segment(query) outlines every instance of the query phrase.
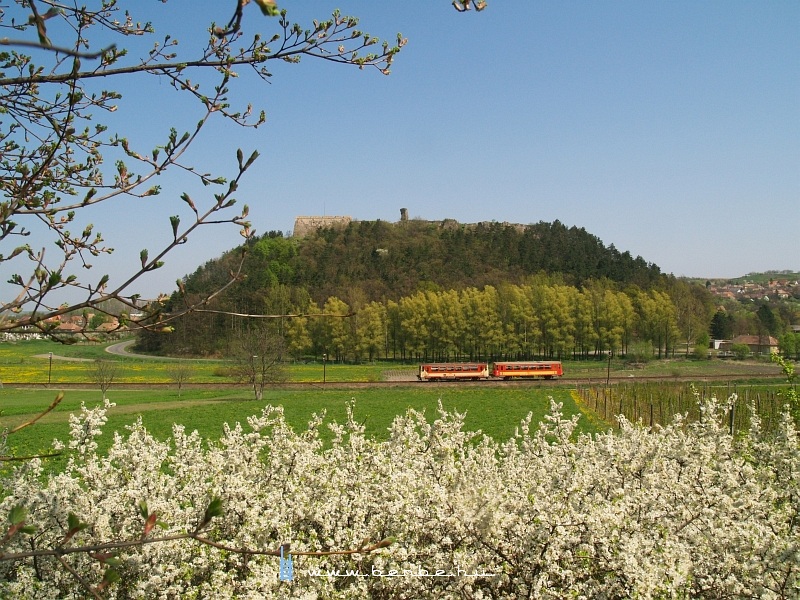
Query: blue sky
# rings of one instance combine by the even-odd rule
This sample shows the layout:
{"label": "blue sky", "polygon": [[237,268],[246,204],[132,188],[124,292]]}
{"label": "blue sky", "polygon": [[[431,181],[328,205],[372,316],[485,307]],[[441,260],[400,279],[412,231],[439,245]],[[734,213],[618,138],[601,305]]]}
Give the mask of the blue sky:
{"label": "blue sky", "polygon": [[[256,231],[290,231],[298,215],[348,215],[355,219],[397,221],[404,206],[412,219],[531,223],[556,220],[583,228],[602,240],[679,276],[732,277],[768,269],[800,269],[800,3],[793,1],[640,2],[491,0],[485,12],[457,13],[446,0],[301,2],[284,0],[290,19],[308,27],[312,19],[327,19],[334,8],[360,18],[362,30],[392,42],[399,31],[409,40],[388,75],[304,59],[298,65],[275,64],[269,85],[244,74],[234,85],[231,98],[267,110],[267,123],[255,131],[213,126],[192,152],[198,165],[231,175],[236,148],[262,153],[236,197],[248,204]],[[166,174],[160,198],[99,210],[95,222],[117,248],[114,258],[96,267],[116,274],[137,263],[140,249],[170,237],[167,216],[184,210],[176,195],[187,190],[199,201],[208,191]],[[141,86],[142,79],[126,83],[119,116],[136,125],[131,138],[147,142],[168,126],[189,129],[199,116],[166,83]],[[227,20],[231,2],[193,0],[171,0],[166,4],[148,3],[159,32],[172,32],[186,49],[203,43],[206,22]],[[143,295],[174,289],[174,280],[241,242],[235,227],[210,229],[169,257],[165,268],[141,283]],[[248,30],[258,27],[268,38],[278,24],[250,5],[245,12]]]}

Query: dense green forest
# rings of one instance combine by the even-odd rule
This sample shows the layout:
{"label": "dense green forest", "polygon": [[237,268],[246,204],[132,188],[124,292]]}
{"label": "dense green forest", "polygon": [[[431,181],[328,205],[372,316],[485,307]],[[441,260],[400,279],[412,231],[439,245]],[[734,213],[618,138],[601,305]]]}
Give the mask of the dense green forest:
{"label": "dense green forest", "polygon": [[[330,296],[340,297],[354,288],[360,290],[368,301],[398,300],[421,288],[454,289],[523,282],[528,276],[542,272],[562,275],[567,283],[578,285],[587,280],[603,278],[648,288],[663,277],[657,266],[608,246],[582,228],[568,227],[557,221],[523,226],[496,222],[467,225],[453,221],[435,222],[411,220],[397,223],[378,221],[354,221],[347,226],[322,229],[304,238],[286,238],[278,232],[271,232],[247,243],[244,270],[246,278],[231,289],[228,299],[245,299],[275,284],[306,289],[314,302],[322,303]],[[184,282],[189,293],[208,293],[225,280],[242,251],[241,247],[201,267]]]}
{"label": "dense green forest", "polygon": [[[663,356],[678,352],[703,354],[718,304],[705,287],[664,275],[657,266],[606,245],[583,229],[569,228],[557,221],[524,226],[502,223],[460,224],[454,221],[432,222],[413,220],[400,222],[356,221],[344,226],[324,228],[300,239],[272,231],[203,265],[182,281],[182,288],[165,307],[167,312],[206,297],[224,286],[241,265],[241,276],[202,309],[175,321],[172,335],[143,332],[138,339],[139,350],[176,355],[219,355],[229,352],[231,339],[240,339],[254,329],[268,330],[284,341],[287,352],[297,357],[327,355],[338,360],[508,358],[595,356],[603,352]],[[745,319],[738,326],[730,315],[729,327],[745,333],[757,321]],[[231,313],[271,317],[256,319],[236,316]]]}

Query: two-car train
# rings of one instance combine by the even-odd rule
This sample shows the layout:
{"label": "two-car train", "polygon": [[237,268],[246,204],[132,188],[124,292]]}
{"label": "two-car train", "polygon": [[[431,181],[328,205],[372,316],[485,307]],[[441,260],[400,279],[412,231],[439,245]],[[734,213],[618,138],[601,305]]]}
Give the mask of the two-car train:
{"label": "two-car train", "polygon": [[503,361],[491,363],[482,362],[452,363],[424,363],[420,365],[417,377],[420,381],[451,381],[501,379],[508,380],[517,378],[526,379],[551,379],[563,376],[563,370],[562,363],[558,361]]}

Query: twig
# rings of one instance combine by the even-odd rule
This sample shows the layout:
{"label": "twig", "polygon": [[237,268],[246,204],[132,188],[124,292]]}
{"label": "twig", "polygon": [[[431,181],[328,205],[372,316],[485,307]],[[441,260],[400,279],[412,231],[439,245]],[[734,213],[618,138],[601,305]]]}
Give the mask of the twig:
{"label": "twig", "polygon": [[69,48],[49,45],[27,40],[14,40],[7,38],[0,38],[0,46],[13,46],[30,47],[44,50],[48,50],[74,57],[92,60],[102,57],[106,53],[110,52],[116,48],[116,44],[113,44],[94,53],[88,53],[76,51]]}
{"label": "twig", "polygon": [[51,405],[32,419],[15,427],[8,432],[11,434],[15,433],[27,427],[32,425],[51,411],[63,400],[64,396],[64,392],[59,392],[56,396]]}

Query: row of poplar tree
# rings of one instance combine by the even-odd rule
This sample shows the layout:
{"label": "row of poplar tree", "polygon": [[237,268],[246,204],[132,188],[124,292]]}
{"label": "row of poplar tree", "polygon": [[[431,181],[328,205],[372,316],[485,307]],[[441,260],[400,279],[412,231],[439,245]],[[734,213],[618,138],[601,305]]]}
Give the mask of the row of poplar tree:
{"label": "row of poplar tree", "polygon": [[229,341],[253,331],[268,331],[282,336],[287,352],[296,358],[327,355],[330,360],[353,361],[384,359],[417,360],[473,360],[589,357],[610,353],[661,357],[708,347],[708,327],[714,312],[713,302],[700,286],[683,285],[671,290],[630,288],[618,291],[611,282],[591,281],[580,288],[544,278],[533,278],[529,283],[465,288],[461,290],[421,290],[395,301],[366,301],[355,289],[348,298],[330,297],[321,305],[311,300],[308,294],[282,285],[265,289],[261,298],[245,307],[245,312],[260,315],[258,320],[223,313],[196,313],[177,322],[171,335],[144,333],[139,339],[139,349],[172,354],[224,354]]}

